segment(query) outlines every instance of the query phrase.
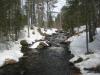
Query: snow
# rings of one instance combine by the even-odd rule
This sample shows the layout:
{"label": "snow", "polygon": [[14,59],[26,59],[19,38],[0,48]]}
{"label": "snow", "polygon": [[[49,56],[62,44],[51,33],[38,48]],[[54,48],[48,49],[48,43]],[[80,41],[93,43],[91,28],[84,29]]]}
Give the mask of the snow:
{"label": "snow", "polygon": [[[73,36],[68,39],[68,41],[72,41],[70,45],[70,50],[72,50],[72,53],[76,55],[76,54],[79,55],[77,54],[82,54],[86,53],[86,32],[82,32],[84,33],[81,33],[78,35]],[[100,37],[99,39],[100,35],[100,28],[97,28],[97,33],[95,37],[95,40],[93,42],[89,43],[89,50],[93,52],[99,52],[100,48]]]}
{"label": "snow", "polygon": [[86,36],[85,38],[86,33],[85,32],[79,35],[81,36],[76,35],[78,36],[75,37],[74,35],[74,38],[72,37],[73,40],[71,44],[70,45],[70,50],[73,52],[71,53],[76,55],[77,53],[77,55],[81,54],[86,53]]}
{"label": "snow", "polygon": [[[84,37],[85,38],[84,36],[86,35],[86,33],[79,34],[78,35],[77,34],[67,39],[67,41],[73,41],[77,39],[78,40],[77,38],[81,38]],[[86,29],[86,26],[84,25],[82,26],[74,28],[74,30],[77,33],[84,31]],[[81,36],[82,35],[82,36]],[[80,39],[81,40],[81,39]],[[83,39],[82,40],[83,40]],[[85,39],[84,40],[85,40]],[[80,42],[80,41],[79,42]]]}
{"label": "snow", "polygon": [[17,63],[19,60],[19,58],[23,56],[23,54],[20,50],[21,48],[21,44],[20,46],[19,42],[16,42],[9,41],[2,43],[1,41],[0,46],[0,67],[4,65],[6,59],[12,59],[16,61]]}
{"label": "snow", "polygon": [[77,32],[81,32],[85,30],[86,30],[86,26],[84,24],[83,26],[77,27],[74,28],[74,30],[77,34]]}
{"label": "snow", "polygon": [[3,64],[4,65],[6,59],[12,59],[16,61],[17,62],[20,60],[18,59],[24,55],[18,50],[7,50],[9,51],[5,50],[2,52],[0,52],[0,68]]}
{"label": "snow", "polygon": [[[44,39],[45,37],[41,35],[38,31],[38,27],[34,27],[34,29],[30,29],[29,32],[30,37],[28,37],[28,32],[27,27],[24,27],[24,34],[23,31],[21,32],[20,37],[22,35],[24,36],[19,39],[24,40],[26,40],[29,44],[33,44],[31,43],[34,42],[37,40]],[[33,35],[33,33],[34,33],[34,34]]]}
{"label": "snow", "polygon": [[29,48],[33,49],[37,48],[40,43],[42,42],[46,44],[48,47],[49,45],[45,42],[47,41],[40,41],[35,43]]}
{"label": "snow", "polygon": [[59,11],[60,12],[62,8],[62,7],[66,5],[66,0],[57,0],[57,3],[54,5],[57,7],[53,8],[53,11],[56,12],[58,13],[54,13],[53,14],[56,18]]}
{"label": "snow", "polygon": [[[22,39],[26,40],[29,44],[32,44],[32,42],[35,42],[31,47],[32,48],[36,48],[39,44],[41,41],[37,42],[34,41],[38,40],[42,40],[45,39],[45,36],[41,35],[38,31],[38,27],[35,27],[34,25],[34,29],[30,29],[29,31],[30,37],[27,37],[28,35],[27,27],[24,27],[24,31],[21,31],[20,37],[21,35],[20,40],[24,40]],[[56,28],[46,29],[46,32],[43,27],[42,29],[41,27],[41,32],[46,33],[48,35],[53,35],[51,34],[56,33],[57,29]],[[42,41],[43,42],[48,45],[45,41]],[[33,33],[34,31],[34,35]]]}
{"label": "snow", "polygon": [[37,47],[40,43],[41,42],[37,42],[30,47],[30,48],[35,49],[33,48],[37,48]]}
{"label": "snow", "polygon": [[[70,48],[72,55],[73,53],[75,57],[74,57],[69,61],[73,63],[75,61],[79,59],[77,58],[81,58],[79,57],[83,58],[83,61],[79,63],[75,63],[75,66],[79,68],[80,68],[82,75],[100,75],[100,73],[97,73],[89,72],[85,70],[84,69],[84,68],[88,68],[97,67],[99,64],[100,66],[100,37],[99,39],[100,35],[100,28],[97,28],[97,33],[95,37],[95,40],[93,42],[89,43],[89,51],[93,52],[95,53],[86,55],[85,52],[86,54],[86,33],[84,30],[83,33],[78,34],[80,35],[75,35],[69,38],[67,41],[71,41]],[[81,28],[83,29],[86,27]]]}
{"label": "snow", "polygon": [[[84,55],[85,58],[82,62],[78,63],[75,64],[75,66],[80,68],[82,74],[85,75],[89,75],[87,70],[86,72],[84,69],[85,68],[93,68],[94,66],[94,68],[98,66],[99,64],[100,66],[100,54],[99,53],[96,53],[92,54],[88,55],[90,56]],[[89,59],[86,60],[87,57]],[[91,72],[90,72],[91,74],[93,73]],[[95,74],[96,73],[92,74],[95,75]],[[98,74],[100,75],[100,73]]]}
{"label": "snow", "polygon": [[[18,41],[10,41],[12,40],[8,41],[0,42],[0,67],[3,66],[6,60],[6,59],[10,59],[15,61],[18,62],[19,61],[19,57],[20,59],[23,55],[22,51],[21,53],[21,47],[20,42],[21,40],[25,40],[29,43],[27,44],[32,44],[32,46],[30,48],[34,49],[37,48],[37,47],[40,43],[41,42],[45,43],[48,47],[48,43],[47,45],[46,41],[40,41],[36,42],[36,40],[41,40],[45,39],[45,36],[42,36],[38,31],[38,27],[35,27],[34,25],[33,29],[30,29],[29,32],[30,37],[28,37],[28,27],[26,26],[22,29],[24,30],[20,30]],[[47,29],[47,31],[42,30],[45,31],[43,32],[49,35],[53,35],[51,34],[56,33],[57,29],[53,28],[49,29]],[[45,28],[41,28],[41,30],[43,29]],[[33,43],[34,41],[34,45]]]}
{"label": "snow", "polygon": [[89,73],[86,75],[100,75],[100,73]]}
{"label": "snow", "polygon": [[44,30],[44,28],[41,28],[42,33],[47,33],[45,34],[51,35],[55,33],[56,33],[57,29],[55,28],[48,29]]}

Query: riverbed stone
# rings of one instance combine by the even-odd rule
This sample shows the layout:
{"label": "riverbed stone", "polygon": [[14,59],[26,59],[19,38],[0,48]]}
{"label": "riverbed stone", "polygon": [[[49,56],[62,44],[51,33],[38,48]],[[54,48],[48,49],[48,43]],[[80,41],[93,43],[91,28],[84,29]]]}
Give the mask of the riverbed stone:
{"label": "riverbed stone", "polygon": [[29,45],[27,41],[25,40],[21,40],[20,43],[22,46],[26,46],[27,47]]}
{"label": "riverbed stone", "polygon": [[40,42],[38,46],[37,45],[37,49],[42,49],[48,47],[48,44],[44,43],[45,42]]}

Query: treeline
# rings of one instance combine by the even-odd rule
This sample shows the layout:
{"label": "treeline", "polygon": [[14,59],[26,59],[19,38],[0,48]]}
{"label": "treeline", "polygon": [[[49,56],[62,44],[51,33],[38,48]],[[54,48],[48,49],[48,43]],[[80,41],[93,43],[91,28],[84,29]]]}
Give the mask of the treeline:
{"label": "treeline", "polygon": [[[20,30],[26,25],[28,25],[28,32],[29,34],[29,29],[34,25],[40,27],[46,27],[44,28],[52,27],[53,23],[51,22],[53,22],[52,11],[53,8],[55,3],[58,1],[56,0],[0,0],[0,41],[7,40],[5,41],[9,40],[7,41],[11,40],[15,41],[18,40]],[[26,3],[23,3],[24,2]]]}
{"label": "treeline", "polygon": [[26,13],[28,17],[29,19],[30,17],[31,23],[32,26],[33,24],[38,26],[39,27],[43,27],[47,28],[48,27],[52,27],[53,23],[51,22],[53,22],[53,18],[52,14],[53,12],[52,11],[54,7],[54,4],[58,1],[56,0],[26,0],[26,6],[25,4]]}
{"label": "treeline", "polygon": [[[96,27],[99,26],[100,22],[99,23],[100,17],[100,0],[66,0],[66,6],[63,7],[61,13],[60,13],[62,16],[62,22],[63,20],[62,24],[62,28],[67,31],[68,31],[72,34],[74,34],[74,27],[78,27],[82,25],[86,25],[86,29],[88,33],[89,31],[89,35],[90,39],[89,40],[90,42],[93,41],[93,36],[95,35]],[[59,18],[59,15],[58,16]]]}
{"label": "treeline", "polygon": [[10,37],[13,37],[13,40],[17,40],[19,32],[19,31],[23,26],[23,24],[24,26],[23,21],[25,21],[25,17],[21,12],[21,0],[0,0],[0,41],[5,40],[10,40]]}

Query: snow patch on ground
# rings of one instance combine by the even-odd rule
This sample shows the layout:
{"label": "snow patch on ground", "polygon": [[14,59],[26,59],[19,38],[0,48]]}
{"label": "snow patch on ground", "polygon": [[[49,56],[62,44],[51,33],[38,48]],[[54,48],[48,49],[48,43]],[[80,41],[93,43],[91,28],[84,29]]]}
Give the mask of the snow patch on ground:
{"label": "snow patch on ground", "polygon": [[42,42],[46,45],[49,46],[46,42],[46,41],[40,41],[35,43],[29,48],[33,49],[37,48],[41,42]]}
{"label": "snow patch on ground", "polygon": [[81,32],[85,30],[86,30],[86,26],[84,25],[79,27],[74,28],[74,30],[77,34],[77,32]]}
{"label": "snow patch on ground", "polygon": [[[70,47],[70,51],[71,50],[73,54],[77,55],[86,53],[86,32],[82,32],[84,33],[81,33],[78,35],[73,36],[68,39],[68,41],[71,41]],[[89,50],[93,52],[100,52],[99,49],[100,51],[100,37],[99,39],[100,35],[100,28],[97,28],[97,33],[95,37],[95,40],[93,42],[89,43]]]}
{"label": "snow patch on ground", "polygon": [[71,38],[72,39],[74,39],[70,41],[72,41],[70,45],[70,50],[73,52],[71,53],[76,55],[77,53],[77,55],[86,53],[86,36],[85,38],[86,33],[84,32],[85,33],[81,33],[80,36],[77,35]]}
{"label": "snow patch on ground", "polygon": [[19,39],[22,40],[26,40],[29,44],[33,44],[31,43],[34,42],[37,40],[44,39],[45,37],[46,36],[42,36],[38,31],[38,27],[34,27],[34,29],[30,29],[29,31],[29,35],[30,35],[28,38],[28,32],[27,27],[24,27],[24,30],[22,30],[20,36],[22,35],[24,36]]}
{"label": "snow patch on ground", "polygon": [[[17,63],[19,60],[19,58],[23,56],[23,53],[19,50],[21,50],[21,46],[19,42],[17,41],[15,42],[10,41],[3,43],[3,47],[0,47],[1,48],[3,49],[1,50],[0,51],[0,67],[4,65],[6,59],[12,59],[16,61]],[[1,42],[0,45],[2,44]]]}
{"label": "snow patch on ground", "polygon": [[[23,40],[25,40],[29,43],[27,44],[31,44],[33,45],[29,48],[34,48],[32,49],[36,48],[37,48],[37,47],[40,43],[41,41],[37,42],[35,41],[37,40],[41,40],[45,39],[45,36],[42,36],[38,31],[38,27],[35,27],[34,25],[33,29],[30,29],[29,31],[29,35],[30,35],[28,38],[28,28],[26,25],[23,30],[21,30],[19,34],[19,38],[18,41],[13,42],[13,41],[0,42],[0,66],[3,66],[5,62],[6,59],[12,59],[16,61],[17,63],[19,60],[19,58],[23,56],[23,53],[20,51],[21,49],[20,41]],[[51,29],[47,29],[47,31],[42,31],[45,33],[49,35],[52,35],[54,32],[55,34],[57,29],[53,28]],[[49,45],[45,42],[47,41],[42,41],[43,42],[48,46]],[[41,30],[43,29],[42,27]]]}
{"label": "snow patch on ground", "polygon": [[19,50],[7,50],[9,51],[5,50],[2,52],[0,52],[0,68],[3,64],[4,65],[6,59],[12,59],[16,61],[17,63],[19,60],[19,58],[23,56],[23,52],[22,54]]}
{"label": "snow patch on ground", "polygon": [[45,33],[49,35],[53,35],[52,34],[56,33],[57,29],[55,28],[48,29],[44,30],[44,28],[41,28],[41,30],[44,34]]}
{"label": "snow patch on ground", "polygon": [[97,28],[97,33],[95,37],[95,40],[93,42],[89,43],[89,50],[95,53],[87,55],[85,55],[86,51],[86,32],[81,33],[78,35],[73,36],[68,39],[67,41],[71,41],[70,47],[71,53],[75,55],[75,57],[74,57],[69,61],[72,62],[72,63],[77,60],[81,57],[83,60],[82,62],[78,63],[75,64],[76,67],[80,68],[82,75],[100,75],[100,73],[91,73],[93,72],[87,73],[89,72],[83,69],[86,68],[90,68],[95,67],[99,65],[100,65],[100,28]]}
{"label": "snow patch on ground", "polygon": [[30,48],[35,49],[33,48],[37,48],[40,43],[41,42],[37,42],[33,44]]}

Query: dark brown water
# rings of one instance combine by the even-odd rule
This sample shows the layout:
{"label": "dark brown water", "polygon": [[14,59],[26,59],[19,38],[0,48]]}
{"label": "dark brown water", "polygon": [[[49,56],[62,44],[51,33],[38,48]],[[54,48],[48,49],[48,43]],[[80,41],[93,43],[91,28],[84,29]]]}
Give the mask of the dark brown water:
{"label": "dark brown water", "polygon": [[[24,57],[19,60],[21,61],[16,64],[6,65],[1,68],[0,69],[0,75],[80,75],[78,74],[73,72],[73,68],[72,67],[74,66],[70,65],[70,62],[69,61],[72,56],[68,50],[68,45],[64,44],[64,45],[59,44],[59,41],[58,37],[55,41],[55,37],[53,36],[50,41],[52,42],[52,46],[52,47],[50,47],[45,49],[37,50],[33,50],[28,48],[23,48],[23,50],[25,49],[26,51],[26,53]],[[58,44],[61,46],[59,47],[53,47],[55,44]],[[36,52],[37,51],[39,52]]]}
{"label": "dark brown water", "polygon": [[[22,62],[24,63],[23,66],[24,64],[23,70],[25,71],[23,75],[72,75],[72,73],[71,68],[69,64],[70,64],[69,61],[70,57],[71,57],[69,53],[66,52],[67,50],[61,47],[51,47],[46,49],[40,50],[39,49],[39,54],[36,54],[36,56],[33,52],[34,55],[30,55],[30,56]],[[35,57],[32,57],[33,56]]]}

